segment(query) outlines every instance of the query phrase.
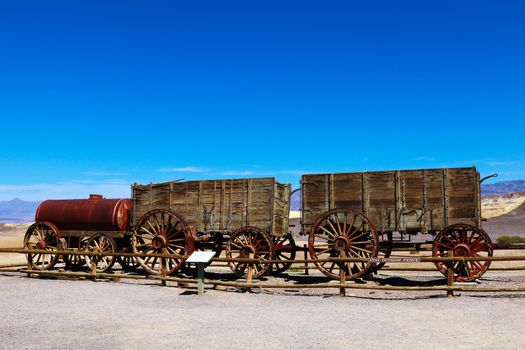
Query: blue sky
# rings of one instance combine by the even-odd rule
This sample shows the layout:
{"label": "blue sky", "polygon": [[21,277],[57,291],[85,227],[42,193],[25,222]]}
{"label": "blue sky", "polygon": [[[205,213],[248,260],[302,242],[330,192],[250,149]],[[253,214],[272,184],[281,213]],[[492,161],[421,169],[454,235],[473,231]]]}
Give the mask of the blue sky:
{"label": "blue sky", "polygon": [[110,197],[128,196],[131,182],[149,183],[182,178],[191,179],[272,176],[297,186],[301,173],[465,166],[477,165],[483,176],[498,171],[500,180],[525,179],[524,119],[525,115],[525,5],[519,1],[373,1],[208,1],[1,1],[0,6],[0,182],[0,201],[16,197],[31,200],[50,198],[84,197],[95,191]]}

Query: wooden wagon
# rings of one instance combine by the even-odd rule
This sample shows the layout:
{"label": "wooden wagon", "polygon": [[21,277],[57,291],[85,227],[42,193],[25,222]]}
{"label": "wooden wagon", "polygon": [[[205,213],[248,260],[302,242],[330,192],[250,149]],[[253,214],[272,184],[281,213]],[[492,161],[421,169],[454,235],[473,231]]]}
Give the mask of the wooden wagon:
{"label": "wooden wagon", "polygon": [[[290,185],[278,183],[273,177],[240,179],[172,182],[132,186],[132,199],[105,199],[98,195],[82,200],[54,200],[42,202],[36,214],[36,223],[29,228],[24,239],[24,247],[49,250],[54,253],[35,256],[34,268],[51,269],[61,255],[69,265],[80,266],[87,260],[96,259],[97,270],[104,271],[110,270],[116,258],[89,256],[90,251],[150,253],[170,253],[181,257],[166,260],[168,273],[174,273],[184,265],[184,258],[197,249],[212,249],[219,255],[225,246],[226,258],[247,258],[251,256],[261,260],[254,266],[256,278],[271,270],[281,272],[287,269],[295,257],[296,248],[288,229]],[[348,279],[362,276],[381,267],[383,257],[388,257],[394,247],[408,241],[417,233],[427,235],[433,247],[433,255],[440,257],[452,253],[457,257],[492,256],[491,238],[481,229],[480,178],[476,168],[456,168],[303,175],[301,180],[302,198],[302,232],[308,235],[308,250],[322,274],[337,279],[342,270]],[[458,281],[470,281],[479,277],[489,268],[489,262],[455,262],[454,270]],[[137,258],[137,263],[150,273],[159,274],[161,269],[159,257]],[[368,261],[338,263],[321,261],[331,257],[358,257]],[[246,276],[247,264],[231,262],[230,267],[237,275]],[[122,257],[121,266],[133,267],[135,260]],[[70,249],[86,251],[86,256],[67,254]],[[445,266],[438,262],[437,268],[444,273]],[[268,260],[281,260],[272,265]]]}
{"label": "wooden wagon", "polygon": [[[475,167],[467,168],[458,168],[365,172],[302,175],[302,232],[309,234],[309,251],[311,258],[316,260],[331,257],[348,257],[367,258],[388,257],[396,244],[410,239],[412,235],[420,233],[429,235],[433,244],[433,256],[447,256],[450,250],[456,256],[492,256],[491,239],[481,228],[480,178]],[[340,270],[344,267],[347,278],[356,278],[380,267],[380,263],[351,262],[344,264],[316,262],[318,269],[329,277],[338,278]],[[456,262],[454,268],[457,280],[468,281],[478,278],[488,269],[490,262]],[[438,270],[445,272],[444,263],[437,263]]]}
{"label": "wooden wagon", "polygon": [[[189,255],[196,249],[213,249],[219,255],[223,248],[223,241],[226,241],[226,256],[232,258],[246,258],[252,255],[263,262],[254,266],[254,278],[269,272],[271,265],[263,261],[276,258],[293,259],[295,255],[291,238],[288,234],[288,222],[290,185],[277,183],[275,179],[271,177],[239,179],[195,181],[180,182],[176,181],[146,185],[134,184],[132,188],[132,221],[134,229],[133,251],[139,253],[166,252],[183,256]],[[151,258],[141,259],[137,261],[147,272],[156,274],[160,273],[159,259]],[[181,259],[168,259],[167,264],[168,273],[175,273],[185,262]],[[236,273],[244,277],[247,271],[246,264],[231,262],[230,267]],[[284,271],[290,264],[275,264],[275,269]]]}

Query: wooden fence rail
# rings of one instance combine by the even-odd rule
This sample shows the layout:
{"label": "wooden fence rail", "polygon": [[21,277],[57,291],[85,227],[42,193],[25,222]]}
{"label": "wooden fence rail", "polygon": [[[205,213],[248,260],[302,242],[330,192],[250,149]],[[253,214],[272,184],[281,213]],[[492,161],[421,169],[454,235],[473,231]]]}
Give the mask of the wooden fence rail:
{"label": "wooden fence rail", "polygon": [[[61,250],[55,251],[31,249],[13,248],[0,248],[0,253],[11,253],[30,254],[75,255],[106,256],[129,257],[155,257],[171,259],[186,259],[189,257],[175,254],[159,253],[134,253],[82,251],[75,251]],[[300,263],[331,262],[367,262],[372,259],[366,258],[354,258],[348,257],[342,258],[334,257],[325,259],[305,259],[285,260],[269,259],[265,260],[253,258],[213,258],[212,261],[221,262],[238,262],[250,264],[251,263],[262,263],[266,264],[273,263],[289,263],[287,262]],[[430,256],[406,257],[407,261],[396,261],[396,263],[436,262],[451,262],[482,261],[525,261],[525,256],[518,256],[464,257],[434,257]]]}
{"label": "wooden fence rail", "polygon": [[[454,286],[454,277],[452,267],[454,262],[459,261],[525,261],[525,256],[474,257],[430,257],[420,256],[414,261],[414,257],[407,257],[407,262],[411,263],[416,262],[444,262],[447,267],[447,286],[413,286],[362,285],[346,282],[343,268],[339,281],[327,283],[313,283],[303,284],[281,283],[277,284],[252,282],[250,277],[253,273],[253,265],[263,261],[252,258],[213,258],[214,262],[239,262],[248,264],[248,278],[246,282],[236,282],[207,279],[203,281],[205,285],[222,286],[251,289],[256,288],[268,289],[275,288],[339,288],[339,296],[345,296],[345,289],[356,289],[402,291],[446,291],[448,297],[452,297],[454,291],[471,292],[525,292],[525,288],[519,287],[490,288],[461,286]],[[96,267],[89,272],[49,271],[34,270],[28,260],[27,269],[9,269],[9,267],[17,267],[21,264],[14,264],[0,265],[1,271],[18,272],[24,273],[29,276],[34,275],[72,277],[83,277],[95,280],[98,278],[121,279],[159,280],[163,286],[169,281],[181,284],[189,284],[198,283],[197,279],[166,276],[166,268],[161,269],[161,275],[143,275],[103,273],[97,273]],[[160,253],[117,253],[74,251],[61,250],[55,251],[15,248],[0,249],[0,253],[14,253],[25,254],[29,256],[37,254],[82,255],[132,257],[159,257],[164,261],[168,259],[184,259],[188,257],[174,254]],[[351,262],[369,262],[368,258],[331,258],[315,260],[311,259],[285,260],[264,260],[264,263],[285,263],[306,264],[325,261],[338,263]]]}

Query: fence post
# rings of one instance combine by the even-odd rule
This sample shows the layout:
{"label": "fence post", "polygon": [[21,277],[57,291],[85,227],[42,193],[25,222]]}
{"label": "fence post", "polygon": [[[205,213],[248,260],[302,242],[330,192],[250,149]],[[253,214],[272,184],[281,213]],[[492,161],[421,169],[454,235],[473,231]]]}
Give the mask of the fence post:
{"label": "fence post", "polygon": [[97,258],[94,256],[92,256],[91,261],[90,267],[91,267],[92,280],[95,281],[96,281],[97,267],[95,260]]}
{"label": "fence post", "polygon": [[[247,279],[247,283],[252,283],[253,273],[253,262],[250,262],[248,265]],[[254,259],[254,254],[252,253],[249,254],[249,259]],[[251,292],[251,288],[249,286],[247,289],[248,292]]]}
{"label": "fence post", "polygon": [[206,264],[198,262],[200,263],[196,263],[198,271],[198,295],[201,296],[204,294],[204,265]]}
{"label": "fence post", "polygon": [[304,251],[303,249],[304,255],[304,261],[305,259],[304,266],[304,273],[305,275],[309,275],[309,273],[308,262],[305,260],[309,259],[307,257],[307,245],[305,244],[303,245]]}
{"label": "fence post", "polygon": [[[448,261],[446,265],[447,267],[447,286],[450,288],[454,287],[454,273],[453,269],[454,261]],[[454,297],[454,293],[453,290],[449,289],[447,289],[447,298],[451,299],[452,298]],[[449,250],[448,253],[448,257],[454,257],[454,253],[453,250]]]}
{"label": "fence post", "polygon": [[[162,278],[166,278],[167,274],[167,270],[166,259],[167,258],[163,257],[160,260],[160,268],[161,276]],[[164,255],[168,253],[166,248],[163,248],[162,250],[162,254]],[[164,286],[166,286],[166,280],[164,279],[161,280],[161,285]]]}
{"label": "fence post", "polygon": [[345,268],[346,266],[344,262],[341,262],[340,267],[340,272],[339,277],[341,286],[340,287],[339,292],[339,296],[341,297],[345,297],[345,287],[342,285],[346,283],[346,273]]}
{"label": "fence post", "polygon": [[28,263],[27,264],[27,277],[31,277],[32,265],[33,259],[32,254],[28,254],[27,259]]}

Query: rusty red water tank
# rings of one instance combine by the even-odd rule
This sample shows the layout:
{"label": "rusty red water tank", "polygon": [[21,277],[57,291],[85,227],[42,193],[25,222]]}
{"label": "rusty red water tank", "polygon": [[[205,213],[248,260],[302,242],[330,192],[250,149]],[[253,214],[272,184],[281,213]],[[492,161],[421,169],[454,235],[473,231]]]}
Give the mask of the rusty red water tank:
{"label": "rusty red water tank", "polygon": [[92,194],[88,199],[52,200],[47,200],[41,203],[37,209],[35,216],[35,221],[47,221],[53,223],[60,230],[108,231],[125,231],[128,229],[129,213],[132,206],[132,199],[106,199],[99,195]]}

